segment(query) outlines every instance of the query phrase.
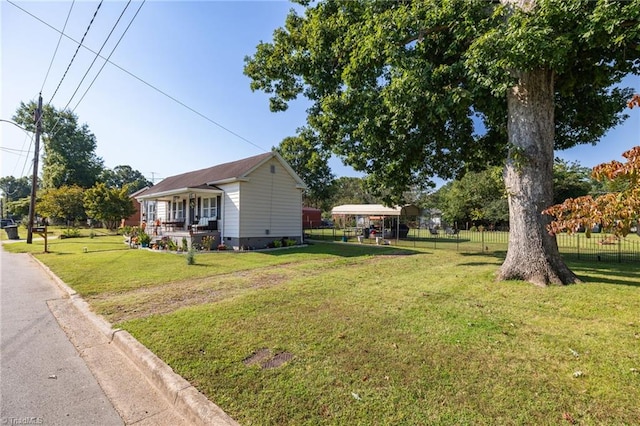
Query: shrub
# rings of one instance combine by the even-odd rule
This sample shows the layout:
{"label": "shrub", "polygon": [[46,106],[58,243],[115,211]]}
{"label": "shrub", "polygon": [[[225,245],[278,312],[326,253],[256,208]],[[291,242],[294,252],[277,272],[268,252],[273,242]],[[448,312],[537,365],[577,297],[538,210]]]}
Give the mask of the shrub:
{"label": "shrub", "polygon": [[151,240],[151,238],[146,232],[142,231],[140,231],[138,235],[138,243],[143,247],[144,247],[148,246]]}
{"label": "shrub", "polygon": [[196,252],[194,247],[192,247],[192,248],[188,250],[186,257],[187,265],[194,265],[195,263],[195,256]]}
{"label": "shrub", "polygon": [[80,231],[78,228],[75,227],[71,228],[66,228],[60,236],[60,238],[64,239],[65,238],[75,238],[80,237]]}

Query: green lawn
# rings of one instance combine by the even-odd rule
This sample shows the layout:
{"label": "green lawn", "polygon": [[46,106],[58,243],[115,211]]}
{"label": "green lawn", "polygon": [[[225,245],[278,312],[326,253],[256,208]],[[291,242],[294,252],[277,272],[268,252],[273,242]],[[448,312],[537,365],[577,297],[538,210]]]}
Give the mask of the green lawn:
{"label": "green lawn", "polygon": [[[494,282],[494,275],[502,260],[499,254],[388,247],[338,243],[267,252],[198,254],[195,266],[188,266],[183,255],[128,249],[119,236],[52,241],[50,254],[36,255],[86,298],[98,313],[127,330],[242,424],[571,424],[637,424],[640,414],[640,273],[635,264],[569,263],[584,284],[542,289],[523,282]],[[7,244],[4,249],[42,251],[42,245]],[[278,367],[266,368],[280,358],[288,360]],[[264,358],[250,364],[253,354]]]}

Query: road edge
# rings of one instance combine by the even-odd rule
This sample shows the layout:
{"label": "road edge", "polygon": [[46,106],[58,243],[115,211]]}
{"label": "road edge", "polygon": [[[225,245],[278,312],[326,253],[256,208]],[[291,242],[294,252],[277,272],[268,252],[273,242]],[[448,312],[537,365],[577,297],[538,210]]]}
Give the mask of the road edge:
{"label": "road edge", "polygon": [[181,376],[173,371],[173,369],[126,331],[118,328],[113,328],[111,324],[102,317],[94,313],[87,302],[73,289],[62,280],[46,265],[29,252],[30,257],[43,269],[60,289],[68,296],[70,300],[86,319],[92,323],[111,342],[132,361],[145,377],[174,408],[193,424],[229,426],[240,426],[237,422]]}

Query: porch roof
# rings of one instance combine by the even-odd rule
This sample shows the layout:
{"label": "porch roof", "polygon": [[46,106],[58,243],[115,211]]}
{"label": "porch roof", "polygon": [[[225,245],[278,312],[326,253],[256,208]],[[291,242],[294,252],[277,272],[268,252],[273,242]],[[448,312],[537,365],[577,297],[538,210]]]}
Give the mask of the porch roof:
{"label": "porch roof", "polygon": [[161,192],[157,192],[153,194],[148,194],[140,195],[134,198],[141,200],[165,200],[169,201],[172,197],[177,195],[196,194],[203,194],[207,193],[212,194],[221,194],[223,190],[215,186],[201,185],[203,186],[171,189],[166,191]]}

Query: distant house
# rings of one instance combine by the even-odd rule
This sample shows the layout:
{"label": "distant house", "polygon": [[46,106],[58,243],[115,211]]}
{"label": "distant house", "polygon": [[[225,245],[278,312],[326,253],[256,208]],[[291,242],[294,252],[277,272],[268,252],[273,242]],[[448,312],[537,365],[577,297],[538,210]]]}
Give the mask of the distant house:
{"label": "distant house", "polygon": [[159,236],[168,236],[179,243],[182,237],[190,237],[195,242],[197,238],[206,235],[214,237],[217,243],[222,243],[231,248],[263,248],[275,240],[286,238],[302,242],[302,192],[306,185],[280,155],[274,151],[240,160],[169,177],[137,194],[135,198],[141,203],[140,222],[145,222],[148,233]]}
{"label": "distant house", "polygon": [[303,207],[302,211],[302,215],[303,229],[319,228],[322,224],[322,217],[321,219],[322,210],[320,209],[308,207]]}
{"label": "distant house", "polygon": [[130,195],[130,197],[132,200],[135,210],[133,214],[126,218],[122,219],[121,226],[136,226],[140,225],[141,209],[141,205],[136,198],[140,194],[144,191],[150,187],[146,187],[137,191]]}

